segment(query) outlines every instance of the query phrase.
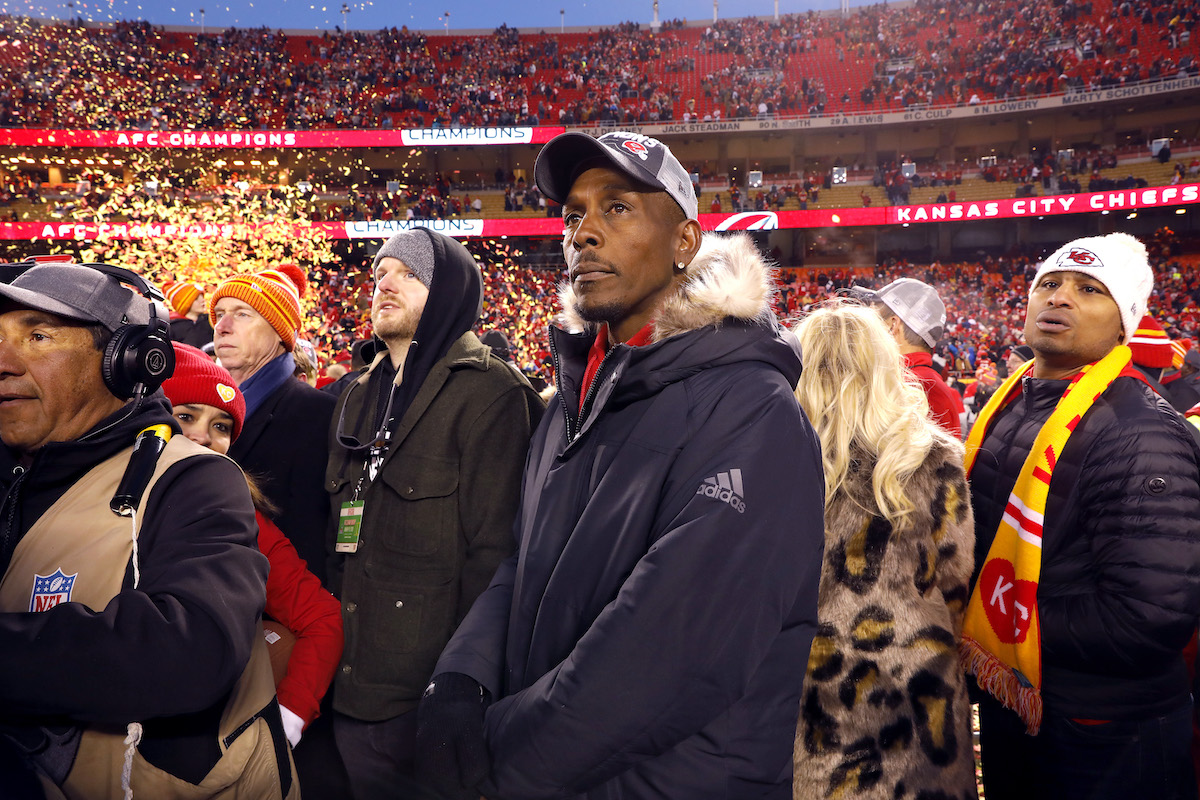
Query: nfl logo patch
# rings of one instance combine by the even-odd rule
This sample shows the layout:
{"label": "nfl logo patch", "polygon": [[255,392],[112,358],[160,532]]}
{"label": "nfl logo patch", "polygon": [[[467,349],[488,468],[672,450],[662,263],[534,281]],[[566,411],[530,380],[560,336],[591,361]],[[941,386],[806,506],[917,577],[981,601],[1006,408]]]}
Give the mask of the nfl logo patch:
{"label": "nfl logo patch", "polygon": [[70,601],[72,589],[78,573],[67,576],[60,569],[48,576],[35,575],[29,610],[33,612],[45,611],[62,603]]}

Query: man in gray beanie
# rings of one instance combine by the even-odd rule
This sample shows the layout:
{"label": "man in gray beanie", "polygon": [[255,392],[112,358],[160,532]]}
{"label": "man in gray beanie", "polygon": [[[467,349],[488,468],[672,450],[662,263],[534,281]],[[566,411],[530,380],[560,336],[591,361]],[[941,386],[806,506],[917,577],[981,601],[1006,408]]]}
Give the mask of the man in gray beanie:
{"label": "man in gray beanie", "polygon": [[381,246],[374,257],[372,267],[373,273],[385,258],[393,258],[403,262],[424,286],[428,289],[432,281],[434,270],[434,254],[432,244],[429,237],[421,234],[418,230],[408,230],[394,235]]}
{"label": "man in gray beanie", "polygon": [[337,526],[330,534],[334,552],[329,584],[343,605],[345,652],[334,683],[334,732],[356,799],[427,796],[413,781],[412,754],[416,729],[416,708],[445,643],[513,547],[512,525],[520,495],[521,474],[532,427],[541,417],[542,402],[521,374],[501,361],[472,332],[482,311],[482,276],[471,254],[455,240],[421,227],[392,236],[374,257],[371,317],[378,348],[364,353],[369,365],[342,394],[335,413],[326,482]]}

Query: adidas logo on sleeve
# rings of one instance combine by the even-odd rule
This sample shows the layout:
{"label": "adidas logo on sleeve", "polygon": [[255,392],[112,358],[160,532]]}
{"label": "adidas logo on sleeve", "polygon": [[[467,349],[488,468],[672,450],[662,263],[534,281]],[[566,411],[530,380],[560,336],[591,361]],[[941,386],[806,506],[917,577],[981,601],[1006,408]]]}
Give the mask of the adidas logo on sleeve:
{"label": "adidas logo on sleeve", "polygon": [[727,503],[739,513],[744,513],[746,506],[743,497],[744,497],[741,469],[732,469],[726,472],[719,472],[715,476],[704,479],[698,488],[696,494],[715,499]]}

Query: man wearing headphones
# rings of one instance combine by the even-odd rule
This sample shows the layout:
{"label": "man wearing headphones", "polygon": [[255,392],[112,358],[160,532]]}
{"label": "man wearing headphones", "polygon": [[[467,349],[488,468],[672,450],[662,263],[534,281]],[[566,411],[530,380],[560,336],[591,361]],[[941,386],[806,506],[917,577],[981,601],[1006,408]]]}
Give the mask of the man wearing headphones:
{"label": "man wearing headphones", "polygon": [[284,798],[297,796],[260,624],[268,562],[256,551],[254,514],[245,480],[235,464],[183,438],[158,387],[174,366],[166,323],[127,283],[150,295],[156,293],[135,274],[105,265],[42,264],[0,287],[0,664],[0,782],[6,797],[121,798],[128,789],[141,798],[240,797]]}

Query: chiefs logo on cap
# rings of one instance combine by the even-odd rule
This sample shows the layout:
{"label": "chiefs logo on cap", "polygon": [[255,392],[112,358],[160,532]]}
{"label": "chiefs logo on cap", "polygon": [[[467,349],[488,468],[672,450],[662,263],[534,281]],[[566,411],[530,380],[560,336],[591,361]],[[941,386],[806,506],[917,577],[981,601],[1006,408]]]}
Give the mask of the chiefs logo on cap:
{"label": "chiefs logo on cap", "polygon": [[1104,266],[1097,255],[1088,250],[1080,248],[1072,248],[1059,259],[1058,265],[1073,265],[1082,267],[1095,266]]}
{"label": "chiefs logo on cap", "polygon": [[231,387],[222,383],[216,383],[216,391],[223,401],[230,402],[235,398],[235,390]]}
{"label": "chiefs logo on cap", "polygon": [[638,157],[642,160],[648,160],[648,152],[646,147],[639,142],[631,140],[626,140],[621,143],[622,147]]}

